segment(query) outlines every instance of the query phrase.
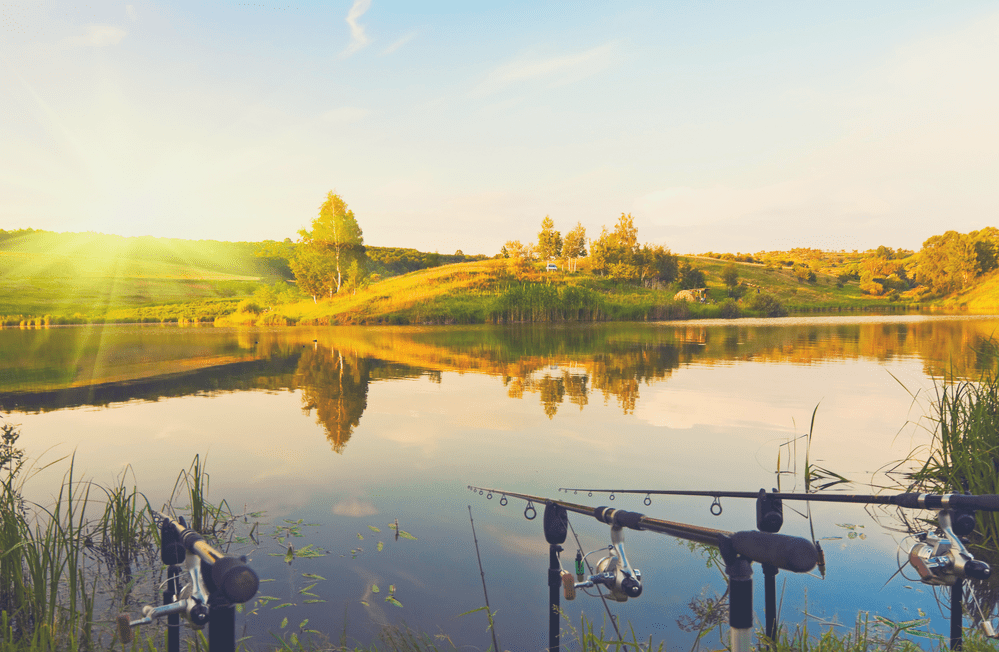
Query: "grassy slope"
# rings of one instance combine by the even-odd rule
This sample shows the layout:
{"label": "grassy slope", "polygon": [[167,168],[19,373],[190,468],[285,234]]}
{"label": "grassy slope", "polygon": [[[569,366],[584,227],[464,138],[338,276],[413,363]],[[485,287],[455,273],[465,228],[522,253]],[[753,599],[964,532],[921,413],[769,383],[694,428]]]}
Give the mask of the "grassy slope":
{"label": "grassy slope", "polygon": [[705,272],[707,284],[713,298],[720,299],[726,295],[727,291],[721,276],[723,269],[730,264],[735,265],[740,281],[750,286],[747,294],[758,289],[774,295],[783,303],[792,308],[816,308],[827,307],[860,308],[874,306],[882,306],[889,302],[883,297],[873,297],[862,294],[857,281],[847,281],[841,289],[835,284],[838,271],[832,268],[820,267],[816,271],[816,283],[799,282],[788,267],[767,269],[763,264],[731,262],[705,257],[693,256],[685,258]]}
{"label": "grassy slope", "polygon": [[[513,274],[505,260],[489,260],[444,266],[415,272],[376,283],[355,293],[314,303],[310,300],[277,308],[276,313],[289,323],[333,324],[481,322],[487,320],[499,297],[507,287],[526,281],[559,286],[574,286],[587,289],[604,301],[611,315],[620,313],[642,315],[648,307],[671,303],[674,291],[645,289],[591,276],[585,272],[585,263],[579,274],[545,273],[537,266],[520,275]],[[888,306],[888,299],[862,295],[855,280],[837,288],[835,276],[820,270],[815,283],[800,283],[788,269],[769,269],[757,264],[735,263],[742,281],[747,284],[746,300],[756,289],[773,294],[793,309],[851,308],[859,309]],[[690,261],[704,271],[712,300],[721,301],[728,295],[720,274],[728,262],[692,256]],[[718,305],[691,306],[692,317],[718,317]],[[256,323],[256,315],[238,314],[218,323]]]}
{"label": "grassy slope", "polygon": [[62,234],[36,232],[0,241],[0,315],[71,315],[78,313],[92,317],[102,317],[112,310],[217,299],[248,294],[259,280],[269,280],[269,271],[252,255],[257,244],[177,240],[153,238],[127,238],[97,234]]}

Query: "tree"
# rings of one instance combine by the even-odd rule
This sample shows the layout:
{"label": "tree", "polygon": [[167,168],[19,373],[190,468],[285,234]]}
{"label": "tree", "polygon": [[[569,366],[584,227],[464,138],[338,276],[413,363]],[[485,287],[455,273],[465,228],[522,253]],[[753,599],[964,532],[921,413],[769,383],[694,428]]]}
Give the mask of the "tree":
{"label": "tree", "polygon": [[[348,210],[346,204],[340,196],[330,191],[325,202],[319,207],[319,216],[313,220],[311,232],[305,229],[299,230],[301,261],[297,253],[292,267],[295,272],[296,266],[310,277],[329,274],[331,278],[329,282],[323,284],[331,297],[342,288],[346,271],[352,261],[358,260],[361,265],[365,256],[362,232],[352,211]],[[316,292],[302,288],[307,291],[316,299]]]}
{"label": "tree", "polygon": [[562,256],[567,260],[569,267],[569,271],[575,272],[578,258],[586,256],[586,230],[578,221],[576,227],[565,235],[562,247]]}
{"label": "tree", "polygon": [[601,273],[606,273],[613,277],[618,278],[636,280],[641,278],[641,259],[639,246],[637,240],[637,230],[631,215],[622,213],[613,232],[608,232],[605,226],[602,230],[600,237],[591,246],[591,256],[594,271]]}
{"label": "tree", "polygon": [[739,280],[738,272],[734,264],[729,264],[722,270],[722,280],[729,289],[730,293],[735,289],[738,284]]}
{"label": "tree", "polygon": [[692,266],[688,261],[684,260],[679,262],[678,269],[678,280],[681,289],[687,289],[702,288],[706,286],[705,276],[703,271]]}
{"label": "tree", "polygon": [[933,236],[925,241],[919,255],[919,260],[915,272],[917,280],[937,292],[949,292],[965,288],[980,272],[978,253],[971,237],[954,231],[948,231],[941,235]]}
{"label": "tree", "polygon": [[671,283],[676,280],[678,273],[678,259],[676,255],[672,254],[668,248],[660,245],[645,245],[641,248],[639,257],[641,264],[641,279],[644,284],[656,287]]}
{"label": "tree", "polygon": [[536,259],[537,253],[534,245],[530,243],[526,244],[522,244],[517,240],[509,241],[504,245],[504,249],[508,258],[520,259],[526,262],[530,262]]}
{"label": "tree", "polygon": [[319,296],[333,295],[333,286],[332,282],[335,272],[331,257],[319,248],[299,245],[293,258],[290,262],[290,266],[295,276],[297,285],[300,290],[313,298],[316,303]]}
{"label": "tree", "polygon": [[550,217],[546,215],[542,222],[541,226],[542,230],[538,235],[538,240],[537,251],[539,258],[543,261],[553,260],[559,256],[561,252],[563,243],[560,232],[554,230],[554,224]]}

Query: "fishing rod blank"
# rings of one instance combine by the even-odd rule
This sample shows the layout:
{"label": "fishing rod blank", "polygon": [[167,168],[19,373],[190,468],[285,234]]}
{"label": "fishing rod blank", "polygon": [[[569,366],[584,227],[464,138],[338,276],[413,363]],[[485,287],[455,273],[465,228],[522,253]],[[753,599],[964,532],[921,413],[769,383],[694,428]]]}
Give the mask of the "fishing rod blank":
{"label": "fishing rod blank", "polygon": [[[951,508],[987,511],[999,511],[999,495],[975,495],[952,493],[946,494],[904,493],[886,496],[845,494],[791,493],[772,492],[784,500],[799,500],[821,502],[832,502],[893,505],[904,508],[923,509],[944,509]],[[576,488],[559,488],[559,492],[587,492],[591,498],[593,493],[607,493],[612,501],[615,494],[646,494],[645,504],[650,505],[652,495],[700,496],[713,497],[717,502],[712,505],[713,513],[720,514],[720,510],[714,512],[714,505],[721,505],[716,500],[724,497],[735,498],[759,498],[759,492],[729,491],[657,490]]]}
{"label": "fishing rod blank", "polygon": [[731,540],[734,552],[752,561],[763,564],[770,564],[781,569],[799,573],[808,572],[815,567],[818,559],[815,547],[810,541],[802,538],[765,532],[751,531],[732,532],[668,521],[647,516],[641,513],[604,507],[595,508],[563,501],[496,489],[469,487],[470,490],[499,494],[504,497],[515,497],[529,502],[524,515],[534,510],[534,502],[542,504],[549,502],[559,505],[570,511],[590,516],[605,523],[637,530],[648,530],[707,545],[718,546],[721,536]]}

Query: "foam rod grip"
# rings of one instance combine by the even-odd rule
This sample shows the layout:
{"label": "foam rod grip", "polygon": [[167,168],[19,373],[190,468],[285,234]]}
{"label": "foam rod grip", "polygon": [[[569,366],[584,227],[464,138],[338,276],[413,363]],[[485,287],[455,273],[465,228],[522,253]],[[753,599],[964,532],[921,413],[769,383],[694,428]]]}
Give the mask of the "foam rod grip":
{"label": "foam rod grip", "polygon": [[731,535],[732,546],[735,552],[753,561],[760,563],[767,563],[780,569],[801,573],[811,571],[817,564],[818,554],[813,544],[808,540],[798,537],[755,531],[741,531]]}
{"label": "foam rod grip", "polygon": [[117,615],[116,622],[119,639],[124,646],[132,642],[133,638],[133,633],[130,624],[131,620],[129,614],[125,613]]}
{"label": "foam rod grip", "polygon": [[576,595],[576,591],[574,582],[574,578],[572,574],[563,570],[561,573],[561,578],[563,586],[565,599],[570,601],[575,599]]}

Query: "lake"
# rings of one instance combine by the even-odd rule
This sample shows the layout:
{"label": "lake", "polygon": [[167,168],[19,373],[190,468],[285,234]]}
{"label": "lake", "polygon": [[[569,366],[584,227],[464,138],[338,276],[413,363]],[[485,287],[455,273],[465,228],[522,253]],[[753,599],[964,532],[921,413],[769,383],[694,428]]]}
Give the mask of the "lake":
{"label": "lake", "polygon": [[[261,642],[292,632],[303,619],[335,637],[367,644],[387,624],[406,626],[483,650],[491,644],[484,613],[462,614],[485,604],[469,518],[470,505],[500,645],[509,650],[542,650],[547,643],[547,548],[540,520],[524,520],[524,502],[512,499],[506,507],[466,489],[472,485],[565,499],[592,506],[609,504],[607,495],[558,494],[559,487],[721,490],[804,490],[805,439],[812,428],[809,462],[852,481],[838,487],[851,493],[872,493],[900,482],[898,462],[929,444],[933,394],[946,375],[974,379],[984,362],[977,349],[999,326],[999,318],[897,316],[555,326],[229,329],[207,327],[113,326],[0,330],[0,407],[7,422],[18,424],[27,454],[49,461],[75,453],[76,473],[107,484],[127,470],[155,508],[167,501],[179,473],[198,455],[206,461],[212,501],[226,500],[235,512],[260,511],[260,546],[244,545],[264,582],[258,597],[238,618],[238,627]],[[801,623],[806,617],[852,625],[859,609],[899,621],[927,615],[931,631],[947,633],[947,623],[930,588],[895,574],[906,537],[893,510],[813,502],[809,522],[802,504],[786,504],[783,533],[821,540],[827,557],[827,575],[778,574],[783,623]],[[666,641],[670,649],[690,649],[692,600],[724,594],[726,583],[704,552],[655,533],[627,531],[628,559],[644,573],[644,594],[610,609],[640,637]],[[754,502],[723,498],[721,515],[710,514],[711,498],[651,498],[618,494],[613,505],[659,518],[733,531],[755,529]],[[586,553],[609,544],[609,529],[589,517],[569,515]],[[27,486],[28,497],[44,504],[68,466],[64,461],[37,475]],[[600,600],[582,595],[562,607],[575,628],[582,611],[598,625],[606,620]],[[289,522],[303,522],[295,546],[325,553],[284,563]],[[754,568],[756,616],[763,617],[762,570]],[[156,600],[152,586],[135,590],[136,603]],[[576,548],[571,534],[563,558],[569,568]],[[414,538],[394,537],[393,522]]]}

